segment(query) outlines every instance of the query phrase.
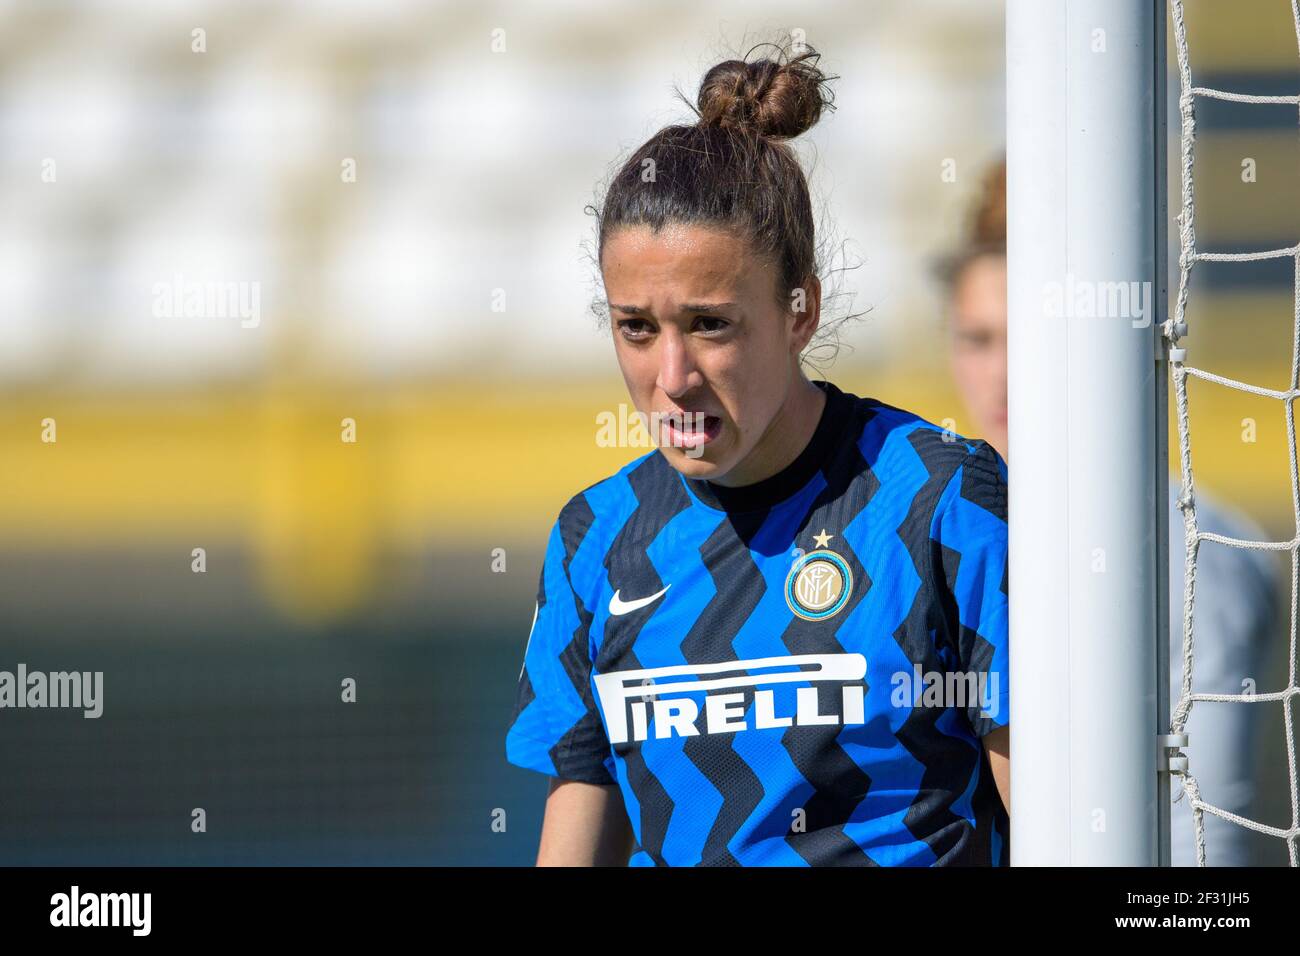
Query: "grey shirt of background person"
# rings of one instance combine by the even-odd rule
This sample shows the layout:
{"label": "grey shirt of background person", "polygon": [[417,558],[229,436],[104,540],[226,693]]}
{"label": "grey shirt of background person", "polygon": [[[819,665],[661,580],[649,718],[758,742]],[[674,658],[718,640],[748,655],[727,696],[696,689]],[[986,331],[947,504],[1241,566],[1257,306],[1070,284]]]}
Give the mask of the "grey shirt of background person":
{"label": "grey shirt of background person", "polygon": [[[1281,566],[1276,552],[1239,548],[1204,540],[1199,545],[1196,572],[1192,693],[1263,693],[1284,687],[1289,621],[1282,620],[1278,584]],[[1194,702],[1187,722],[1189,770],[1197,780],[1202,801],[1255,821],[1276,826],[1289,816],[1288,782],[1285,771],[1284,728],[1280,703],[1199,702]],[[1206,812],[1205,817],[1206,866],[1284,865],[1287,861],[1284,842]],[[1170,710],[1177,706],[1183,678],[1183,617],[1185,554],[1185,519],[1177,506],[1179,483],[1173,479],[1168,493],[1169,525]],[[1245,540],[1266,540],[1262,531],[1238,514],[1229,511],[1198,489],[1194,494],[1198,529]],[[1197,866],[1193,817],[1178,776],[1171,780],[1171,865]]]}

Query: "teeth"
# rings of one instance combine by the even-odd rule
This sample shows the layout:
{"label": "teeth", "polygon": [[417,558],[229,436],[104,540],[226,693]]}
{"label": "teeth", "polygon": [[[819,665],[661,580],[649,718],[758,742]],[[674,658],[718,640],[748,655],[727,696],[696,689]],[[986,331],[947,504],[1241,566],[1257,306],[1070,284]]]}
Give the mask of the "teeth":
{"label": "teeth", "polygon": [[672,413],[664,416],[663,422],[681,433],[698,433],[706,430],[706,416],[702,413]]}

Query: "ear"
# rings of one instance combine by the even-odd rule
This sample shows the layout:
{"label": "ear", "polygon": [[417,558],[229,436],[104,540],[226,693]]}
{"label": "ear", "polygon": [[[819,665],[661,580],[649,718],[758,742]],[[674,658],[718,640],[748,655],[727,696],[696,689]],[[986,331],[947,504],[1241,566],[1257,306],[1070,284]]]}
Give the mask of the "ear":
{"label": "ear", "polygon": [[819,326],[822,289],[820,281],[816,276],[810,276],[803,284],[791,290],[790,306],[792,345],[796,354],[801,353],[807,346]]}

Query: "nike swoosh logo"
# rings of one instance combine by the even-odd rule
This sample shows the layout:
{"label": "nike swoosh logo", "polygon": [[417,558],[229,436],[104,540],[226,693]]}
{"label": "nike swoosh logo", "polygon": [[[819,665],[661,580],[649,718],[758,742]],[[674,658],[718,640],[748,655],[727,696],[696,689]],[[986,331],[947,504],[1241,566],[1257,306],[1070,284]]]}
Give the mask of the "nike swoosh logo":
{"label": "nike swoosh logo", "polygon": [[620,591],[616,590],[609,603],[609,614],[616,616],[621,616],[647,606],[662,597],[671,586],[670,584],[654,595],[639,599],[625,602],[620,599]]}

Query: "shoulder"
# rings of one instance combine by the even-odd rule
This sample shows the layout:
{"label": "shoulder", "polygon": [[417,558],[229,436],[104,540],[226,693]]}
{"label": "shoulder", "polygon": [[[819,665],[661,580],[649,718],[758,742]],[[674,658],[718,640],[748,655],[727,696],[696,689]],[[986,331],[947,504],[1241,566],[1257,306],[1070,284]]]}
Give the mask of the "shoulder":
{"label": "shoulder", "polygon": [[[1240,512],[1228,506],[1203,490],[1196,489],[1194,502],[1198,530],[1244,541],[1265,541],[1269,537],[1262,528]],[[1200,548],[1199,560],[1221,561],[1224,566],[1236,566],[1243,574],[1250,573],[1273,582],[1279,553],[1272,551],[1215,545]],[[1171,549],[1181,553],[1184,534],[1184,518],[1178,504],[1181,488],[1177,479],[1171,479],[1169,486],[1169,504]]]}
{"label": "shoulder", "polygon": [[924,489],[946,488],[957,478],[960,484],[953,491],[982,498],[1001,495],[1004,499],[1007,476],[1006,464],[996,450],[984,440],[968,438],[949,427],[932,422],[916,413],[875,399],[846,395],[853,403],[857,426],[857,447],[865,464],[882,483],[892,481],[915,484],[918,494]]}
{"label": "shoulder", "polygon": [[615,473],[592,484],[570,497],[558,514],[552,534],[558,536],[570,558],[588,538],[602,542],[600,551],[604,551],[617,533],[642,503],[680,484],[675,478],[676,474],[658,451],[654,450],[632,461]]}
{"label": "shoulder", "polygon": [[[1282,600],[1278,586],[1284,564],[1278,551],[1245,548],[1206,541],[1197,550],[1198,579],[1212,583],[1197,590],[1196,599],[1206,613],[1220,612],[1225,621],[1235,622],[1223,631],[1244,635],[1252,629],[1271,624],[1274,617],[1280,613]],[[1266,541],[1269,537],[1266,532],[1244,515],[1198,488],[1195,493],[1195,507],[1198,530],[1243,541]],[[1185,552],[1185,520],[1177,504],[1181,488],[1177,479],[1171,479],[1169,486],[1169,555],[1171,571],[1171,598],[1181,593]]]}

